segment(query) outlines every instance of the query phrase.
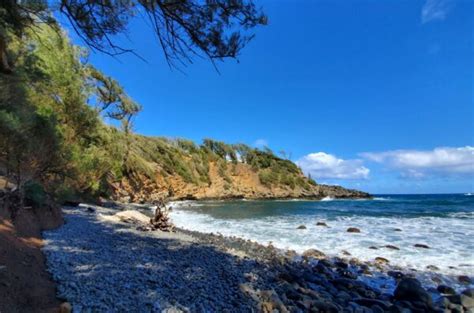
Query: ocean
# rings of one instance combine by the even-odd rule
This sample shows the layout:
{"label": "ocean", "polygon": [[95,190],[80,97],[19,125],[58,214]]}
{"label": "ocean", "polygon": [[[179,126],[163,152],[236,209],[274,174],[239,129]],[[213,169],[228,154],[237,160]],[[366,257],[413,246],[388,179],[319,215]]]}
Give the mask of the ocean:
{"label": "ocean", "polygon": [[[299,253],[311,248],[319,250],[330,256],[344,256],[345,251],[362,261],[372,261],[376,257],[383,257],[389,260],[391,265],[423,272],[428,271],[427,266],[434,266],[438,268],[436,272],[452,276],[459,275],[474,276],[474,196],[469,194],[437,195],[378,195],[370,200],[338,200],[326,198],[321,201],[291,200],[277,201],[254,201],[250,200],[178,202],[173,204],[171,219],[179,227],[200,232],[217,233],[227,236],[236,236],[266,244],[271,243],[277,248],[294,250]],[[360,233],[350,233],[346,231],[350,227],[360,228]],[[326,223],[328,227],[316,226],[318,222]],[[387,245],[396,246],[399,250],[387,248]],[[419,244],[428,246],[428,248],[414,247]],[[303,224],[306,229],[297,229]]]}

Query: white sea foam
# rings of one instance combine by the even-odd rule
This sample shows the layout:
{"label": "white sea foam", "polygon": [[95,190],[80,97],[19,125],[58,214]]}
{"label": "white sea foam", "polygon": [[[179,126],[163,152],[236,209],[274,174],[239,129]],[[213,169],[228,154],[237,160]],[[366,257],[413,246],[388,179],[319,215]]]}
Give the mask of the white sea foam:
{"label": "white sea foam", "polygon": [[335,199],[329,196],[327,196],[323,198],[322,197],[321,201],[332,201]]}
{"label": "white sea foam", "polygon": [[[326,220],[329,228],[316,226],[317,220],[310,220],[306,217],[298,216],[276,216],[254,219],[216,219],[206,214],[177,209],[171,215],[172,220],[177,226],[195,231],[220,233],[227,236],[237,236],[266,244],[270,242],[276,247],[284,249],[292,249],[300,253],[311,248],[315,248],[324,252],[329,255],[338,255],[344,250],[349,251],[351,255],[361,260],[370,261],[379,256],[389,259],[391,264],[426,272],[426,265],[436,265],[444,275],[474,275],[474,217],[462,218],[453,217],[449,218],[429,217],[407,218],[353,216]],[[349,233],[345,230],[349,227],[358,227],[362,233]],[[393,250],[383,247],[388,244],[397,246],[401,250]],[[414,244],[422,244],[429,245],[430,249],[416,248]],[[302,223],[308,228],[302,230],[296,229]],[[370,249],[371,246],[377,246],[377,250]],[[399,228],[403,231],[394,231]]]}

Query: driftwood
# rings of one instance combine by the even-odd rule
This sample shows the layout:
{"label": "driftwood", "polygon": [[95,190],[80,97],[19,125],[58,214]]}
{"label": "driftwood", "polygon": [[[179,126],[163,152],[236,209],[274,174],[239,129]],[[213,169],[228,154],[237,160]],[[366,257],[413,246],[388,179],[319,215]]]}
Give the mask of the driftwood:
{"label": "driftwood", "polygon": [[168,210],[164,201],[158,201],[156,204],[157,206],[154,217],[150,220],[150,223],[153,230],[169,231],[173,231],[174,225],[170,222],[169,217],[169,210]]}

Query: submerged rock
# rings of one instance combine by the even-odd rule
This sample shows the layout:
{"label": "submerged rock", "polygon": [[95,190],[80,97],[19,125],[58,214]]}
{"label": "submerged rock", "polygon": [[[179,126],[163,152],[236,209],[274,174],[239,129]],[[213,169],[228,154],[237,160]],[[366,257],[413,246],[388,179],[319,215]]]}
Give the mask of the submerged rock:
{"label": "submerged rock", "polygon": [[386,248],[394,250],[400,250],[397,246],[391,245],[385,245]]}
{"label": "submerged rock", "polygon": [[298,229],[306,229],[308,228],[304,225],[301,225],[296,228]]}
{"label": "submerged rock", "polygon": [[429,249],[430,247],[428,245],[422,244],[415,244],[414,247],[418,248]]}
{"label": "submerged rock", "polygon": [[324,222],[318,222],[317,221],[316,226],[320,226],[327,227],[329,226]]}

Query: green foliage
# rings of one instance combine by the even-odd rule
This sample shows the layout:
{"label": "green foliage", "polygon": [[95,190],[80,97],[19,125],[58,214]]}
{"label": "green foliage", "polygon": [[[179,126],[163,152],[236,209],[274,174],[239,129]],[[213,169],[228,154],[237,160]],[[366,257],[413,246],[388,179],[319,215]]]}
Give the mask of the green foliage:
{"label": "green foliage", "polygon": [[270,170],[259,171],[259,179],[262,184],[269,187],[273,185],[278,183],[279,179],[278,176],[279,175],[274,172]]}
{"label": "green foliage", "polygon": [[40,207],[46,202],[47,196],[45,191],[43,187],[40,183],[33,181],[28,181],[24,186],[24,194],[25,200],[31,204],[36,207]]}
{"label": "green foliage", "polygon": [[87,104],[90,99],[96,96],[89,86],[89,68],[80,60],[84,52],[70,44],[63,32],[45,26],[36,28],[34,33],[26,32],[23,38],[12,41],[9,53],[16,61],[14,74],[0,74],[0,151],[0,167],[5,168],[7,175],[25,191],[31,182],[42,185],[45,191],[60,196],[76,194],[100,195],[107,190],[107,179],[111,176],[120,176],[124,151],[123,147],[117,145],[112,131],[102,123],[97,111]]}
{"label": "green foliage", "polygon": [[[211,181],[209,172],[211,163],[217,166],[218,173],[225,181],[225,188],[230,189],[233,181],[228,174],[236,175],[236,163],[244,163],[250,166],[258,173],[261,183],[267,186],[280,185],[307,188],[315,182],[305,178],[293,162],[277,158],[269,148],[262,151],[243,144],[232,145],[206,138],[200,146],[189,140],[142,136],[130,133],[132,118],[141,108],[129,98],[119,84],[86,63],[83,50],[71,44],[61,30],[44,26],[31,31],[25,31],[23,37],[11,36],[8,54],[15,63],[15,72],[7,74],[0,73],[0,169],[25,192],[26,199],[38,205],[50,194],[61,200],[107,196],[113,183],[125,178],[141,181],[144,177],[153,180],[159,175],[164,176],[178,175],[187,183],[199,185],[209,185]],[[104,117],[119,119],[124,127],[120,130],[103,122]]]}
{"label": "green foliage", "polygon": [[232,180],[231,179],[227,174],[227,168],[226,159],[219,161],[218,170],[219,175],[224,179],[224,181],[228,184],[232,184]]}

